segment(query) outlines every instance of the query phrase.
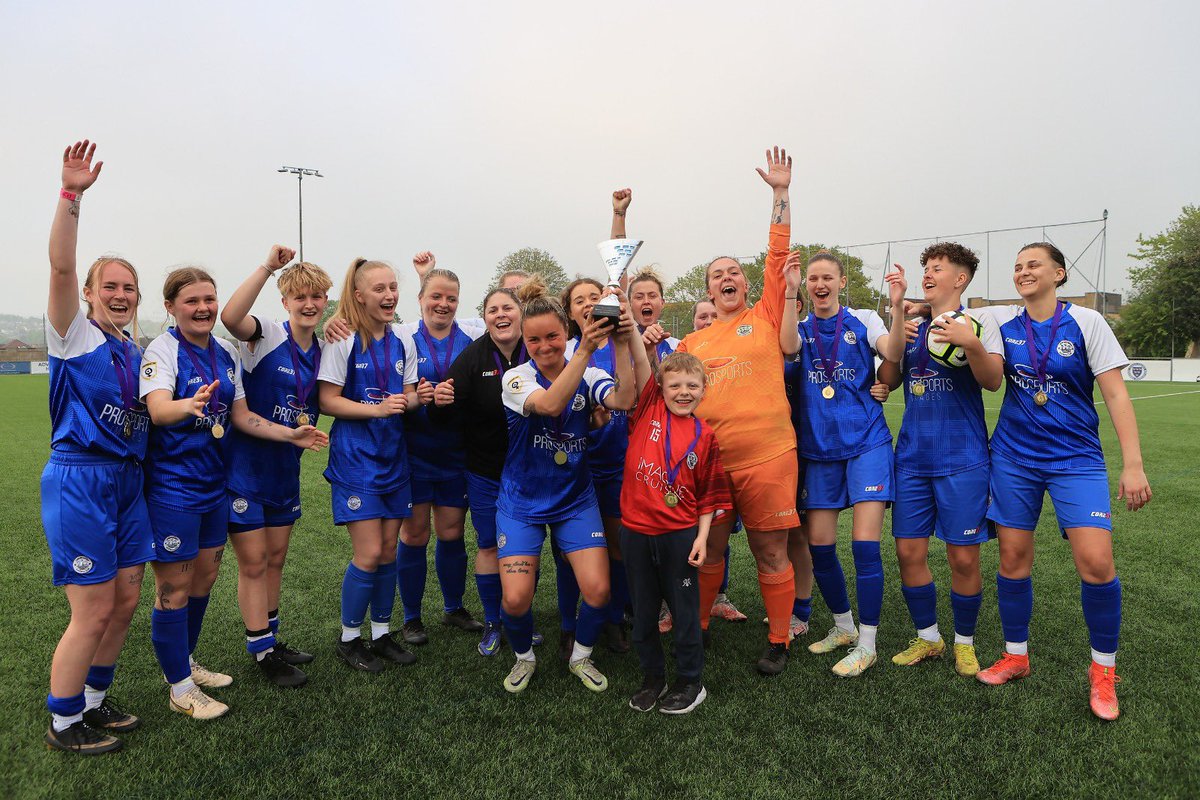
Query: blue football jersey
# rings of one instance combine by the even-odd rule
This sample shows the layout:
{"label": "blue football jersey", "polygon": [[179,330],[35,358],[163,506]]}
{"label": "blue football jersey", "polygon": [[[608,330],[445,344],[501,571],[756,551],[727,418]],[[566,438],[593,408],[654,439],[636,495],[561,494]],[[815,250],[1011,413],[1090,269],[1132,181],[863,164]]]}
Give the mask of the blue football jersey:
{"label": "blue football jersey", "polygon": [[[335,419],[330,432],[329,464],[323,475],[329,481],[367,494],[384,494],[405,486],[411,478],[404,435],[406,413],[382,418],[360,419]],[[403,392],[406,385],[417,383],[418,377],[414,342],[396,324],[386,327],[384,338],[372,342],[365,351],[359,336],[325,345],[318,380],[342,387],[342,396],[359,403],[378,404],[389,394]]]}
{"label": "blue football jersey", "polygon": [[564,519],[597,502],[588,465],[589,455],[588,433],[590,414],[616,388],[610,374],[593,367],[586,368],[576,392],[562,415],[558,419],[525,413],[525,402],[532,393],[550,385],[540,374],[532,361],[507,371],[504,376],[502,397],[508,421],[509,445],[501,480],[497,508],[511,518],[534,524],[544,524]]}
{"label": "blue football jersey", "polygon": [[121,341],[105,333],[89,321],[80,308],[63,337],[47,322],[45,331],[49,360],[49,398],[52,450],[62,452],[85,452],[120,459],[144,460],[151,428],[145,405],[141,402],[138,383],[141,353],[131,341]]}
{"label": "blue football jersey", "polygon": [[[590,446],[588,457],[588,463],[591,474],[597,479],[610,480],[621,477],[624,469],[625,454],[628,447],[628,417],[625,411],[615,410],[610,412],[610,420],[603,428],[589,431],[587,436]],[[589,367],[600,370],[611,376],[616,375],[614,359],[615,348],[610,340],[603,348],[594,352],[589,359]],[[565,355],[568,360],[572,357],[579,342],[578,338],[572,338],[568,344]]]}
{"label": "blue football jersey", "polygon": [[[431,425],[425,406],[405,414],[405,434],[410,466],[414,477],[427,481],[439,481],[450,480],[462,474],[465,468],[464,447],[461,432],[457,427]],[[440,339],[434,338],[422,321],[401,326],[402,331],[410,335],[415,347],[418,376],[435,385],[446,377],[453,362],[471,342],[486,333],[486,328],[470,319],[460,324],[455,322],[450,333]]]}
{"label": "blue football jersey", "polygon": [[[988,437],[981,389],[969,365],[953,369],[930,358],[925,343],[931,321],[922,322],[915,341],[907,343],[901,364],[905,402],[905,408],[897,439],[895,469],[911,475],[933,477],[955,474],[989,463]],[[993,321],[985,317],[981,322],[982,330],[981,338],[986,352],[1004,355],[999,333]],[[914,394],[912,388],[918,382],[924,387],[921,395]]]}
{"label": "blue football jersey", "polygon": [[[154,390],[168,390],[174,399],[190,397],[202,386],[219,379],[220,384],[211,399],[205,417],[190,417],[172,426],[152,426],[145,470],[147,501],[195,512],[207,512],[226,502],[226,458],[231,428],[230,409],[234,401],[244,397],[240,364],[235,346],[217,336],[210,336],[207,348],[195,347],[172,328],[151,342],[143,356],[140,377],[140,393],[143,400]],[[214,438],[212,431],[216,425],[222,426],[227,434],[221,439]]]}
{"label": "blue football jersey", "polygon": [[[793,420],[800,423],[797,433],[798,446],[803,457],[815,461],[836,461],[848,459],[891,442],[891,436],[880,403],[868,394],[875,377],[875,346],[879,337],[888,333],[876,311],[841,308],[836,316],[821,320],[810,315],[799,323],[801,347],[796,356],[799,368],[789,383],[800,404],[793,407]],[[826,399],[821,392],[828,384],[834,387],[834,397]],[[842,321],[840,338],[835,349],[834,342],[839,316]],[[833,363],[825,365],[825,356]]]}
{"label": "blue football jersey", "polygon": [[[322,343],[315,337],[309,350],[305,351],[292,341],[289,347],[290,330],[286,324],[262,320],[262,338],[252,343],[241,343],[239,347],[244,391],[248,409],[269,421],[287,427],[299,427],[298,415],[307,414],[311,425],[317,425],[319,407],[316,384]],[[279,507],[298,505],[300,492],[299,473],[302,450],[289,442],[268,441],[235,430],[230,434],[228,484],[229,491],[260,504]]]}
{"label": "blue football jersey", "polygon": [[[1106,320],[1095,311],[1065,302],[1058,329],[1051,341],[1052,320],[1031,323],[1038,358],[1049,351],[1043,382],[1027,346],[1026,315],[1023,307],[1009,306],[975,309],[972,313],[990,314],[1001,332],[1005,357],[1006,392],[991,443],[993,451],[1022,465],[1054,469],[1103,468],[1105,464],[1099,434],[1099,417],[1093,397],[1095,375],[1127,366],[1128,360]],[[1045,393],[1049,401],[1040,407],[1034,400],[1039,390]]]}

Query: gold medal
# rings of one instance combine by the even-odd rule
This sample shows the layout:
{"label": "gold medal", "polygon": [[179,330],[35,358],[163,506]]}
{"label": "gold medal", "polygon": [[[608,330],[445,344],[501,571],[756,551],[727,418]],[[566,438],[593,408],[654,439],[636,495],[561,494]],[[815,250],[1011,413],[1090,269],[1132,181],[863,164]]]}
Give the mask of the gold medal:
{"label": "gold medal", "polygon": [[1048,403],[1049,399],[1048,395],[1044,391],[1040,390],[1034,395],[1034,402],[1039,406],[1044,406]]}
{"label": "gold medal", "polygon": [[926,388],[923,381],[914,381],[911,386],[911,393],[913,396],[920,397],[925,394]]}
{"label": "gold medal", "polygon": [[297,416],[297,421],[298,425],[305,426],[310,424],[311,420],[310,416],[304,412],[300,412]]}
{"label": "gold medal", "polygon": [[827,399],[832,399],[835,395],[835,388],[831,385],[826,385],[821,392],[823,398]]}
{"label": "gold medal", "polygon": [[673,492],[667,492],[664,498],[665,505],[670,508],[673,508],[677,506],[679,502],[679,498],[677,494]]}
{"label": "gold medal", "polygon": [[125,438],[131,438],[133,433],[133,428],[132,419],[127,416],[126,420],[123,427],[123,434]]}
{"label": "gold medal", "polygon": [[225,434],[225,429],[221,424],[217,423],[212,426],[211,431],[212,436],[216,439],[221,439]]}
{"label": "gold medal", "polygon": [[568,461],[568,457],[565,451],[560,450],[555,452],[554,456],[554,460],[557,465],[561,466],[566,465]]}

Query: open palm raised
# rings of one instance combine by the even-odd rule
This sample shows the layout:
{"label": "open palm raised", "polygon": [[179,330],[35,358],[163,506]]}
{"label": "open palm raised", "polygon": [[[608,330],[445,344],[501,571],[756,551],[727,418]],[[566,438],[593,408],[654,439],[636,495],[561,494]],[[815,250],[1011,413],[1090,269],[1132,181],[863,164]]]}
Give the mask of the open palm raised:
{"label": "open palm raised", "polygon": [[786,154],[786,150],[782,150],[777,146],[772,150],[766,150],[767,170],[756,168],[758,173],[768,185],[776,189],[786,188],[790,185],[792,172],[792,159]]}
{"label": "open palm raised", "polygon": [[96,145],[85,140],[66,147],[63,158],[62,181],[62,188],[76,193],[82,192],[91,186],[96,180],[104,163],[99,161],[92,167],[92,159]]}

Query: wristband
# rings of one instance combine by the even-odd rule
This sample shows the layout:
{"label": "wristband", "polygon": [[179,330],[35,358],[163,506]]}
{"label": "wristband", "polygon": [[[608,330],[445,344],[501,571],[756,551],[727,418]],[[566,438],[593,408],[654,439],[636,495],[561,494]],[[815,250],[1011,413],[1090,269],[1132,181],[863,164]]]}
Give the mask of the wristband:
{"label": "wristband", "polygon": [[80,200],[82,193],[75,193],[64,189],[60,189],[60,197],[71,202],[76,202]]}
{"label": "wristband", "polygon": [[787,296],[785,293],[785,299],[792,300],[800,299],[799,298],[799,296]]}

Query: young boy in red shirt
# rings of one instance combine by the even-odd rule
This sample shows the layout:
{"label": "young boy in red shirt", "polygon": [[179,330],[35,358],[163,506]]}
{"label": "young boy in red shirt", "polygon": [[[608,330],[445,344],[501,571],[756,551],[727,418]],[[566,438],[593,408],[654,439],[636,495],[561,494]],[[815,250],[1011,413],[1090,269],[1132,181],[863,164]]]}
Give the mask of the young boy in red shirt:
{"label": "young boy in red shirt", "polygon": [[[693,414],[705,390],[705,371],[699,359],[688,353],[673,352],[660,362],[655,379],[635,348],[635,372],[641,393],[636,407],[630,414],[630,430],[621,497],[622,526],[620,536],[634,612],[633,641],[644,675],[642,686],[630,700],[631,709],[650,712],[658,703],[660,713],[688,714],[708,695],[701,681],[704,655],[700,622],[698,568],[704,561],[709,530],[715,510],[733,507],[714,431]],[[659,608],[664,599],[674,616],[674,644],[677,672],[676,680],[668,692],[658,626]]]}

